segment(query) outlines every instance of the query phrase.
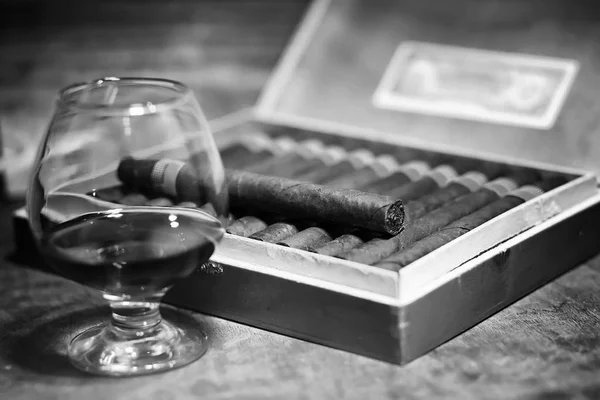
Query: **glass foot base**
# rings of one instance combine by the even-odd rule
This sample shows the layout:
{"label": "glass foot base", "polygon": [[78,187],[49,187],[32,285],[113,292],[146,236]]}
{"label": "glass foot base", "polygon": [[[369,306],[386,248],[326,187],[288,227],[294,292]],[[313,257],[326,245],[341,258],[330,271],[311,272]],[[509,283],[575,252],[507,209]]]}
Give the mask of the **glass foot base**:
{"label": "glass foot base", "polygon": [[114,326],[110,323],[88,329],[74,338],[69,347],[69,358],[72,364],[77,368],[93,374],[113,376],[128,376],[155,373],[183,366],[200,358],[207,351],[207,336],[195,322],[177,319],[177,324],[163,320],[152,328],[142,331],[127,331]]}

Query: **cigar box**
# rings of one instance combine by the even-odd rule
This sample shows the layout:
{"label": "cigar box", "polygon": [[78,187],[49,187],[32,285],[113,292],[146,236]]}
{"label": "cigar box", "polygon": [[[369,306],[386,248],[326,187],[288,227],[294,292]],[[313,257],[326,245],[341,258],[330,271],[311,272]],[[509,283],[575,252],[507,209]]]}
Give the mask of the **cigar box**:
{"label": "cigar box", "polygon": [[[596,254],[600,249],[600,195],[597,184],[600,150],[600,139],[595,135],[598,80],[594,66],[598,61],[593,49],[600,27],[575,6],[564,9],[561,3],[520,2],[464,1],[447,5],[432,1],[320,0],[313,2],[279,62],[256,107],[225,117],[212,125],[217,144],[224,149],[255,131],[273,138],[290,137],[297,141],[314,140],[350,151],[364,148],[376,155],[392,155],[400,161],[421,160],[435,165],[443,163],[468,165],[477,170],[534,171],[543,177],[562,177],[562,184],[497,216],[397,271],[227,234],[211,260],[168,292],[165,302],[398,365],[414,360]],[[26,237],[26,217],[21,210],[16,217],[17,238]],[[107,175],[98,174],[98,183],[114,184],[103,180]]]}

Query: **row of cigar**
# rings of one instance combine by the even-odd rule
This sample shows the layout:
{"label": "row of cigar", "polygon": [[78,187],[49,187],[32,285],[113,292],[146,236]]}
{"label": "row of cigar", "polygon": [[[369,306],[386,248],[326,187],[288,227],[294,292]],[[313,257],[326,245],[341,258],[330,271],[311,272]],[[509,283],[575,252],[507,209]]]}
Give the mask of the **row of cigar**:
{"label": "row of cigar", "polygon": [[563,183],[560,179],[541,179],[537,173],[521,171],[507,176],[487,176],[479,171],[469,171],[459,174],[452,165],[446,164],[432,166],[422,161],[410,161],[400,165],[392,154],[386,154],[377,156],[365,149],[349,151],[337,146],[328,146],[317,140],[295,141],[287,136],[274,139],[258,135],[237,142],[222,151],[223,160],[227,167],[325,185],[339,189],[353,189],[401,199],[404,203],[405,223],[401,232],[392,236],[369,230],[345,226],[313,226],[307,221],[279,221],[254,215],[241,216],[228,226],[229,233],[393,270],[397,270],[503,213]]}
{"label": "row of cigar", "polygon": [[[366,149],[349,150],[312,139],[298,141],[286,136],[273,138],[261,133],[244,136],[220,151],[226,169],[233,214],[226,232],[231,234],[392,270],[397,270],[503,213],[563,183],[560,179],[543,179],[536,173],[531,171],[507,172],[493,175],[476,170],[465,170],[449,163],[435,165],[419,160],[400,163],[393,154],[376,155]],[[139,193],[132,193],[120,199],[120,203],[136,205],[132,201],[152,205],[194,206],[183,196],[179,196],[177,205],[166,197],[148,199]],[[119,174],[123,183],[134,184],[127,171],[135,167],[124,161]],[[151,167],[162,161],[155,160]]]}

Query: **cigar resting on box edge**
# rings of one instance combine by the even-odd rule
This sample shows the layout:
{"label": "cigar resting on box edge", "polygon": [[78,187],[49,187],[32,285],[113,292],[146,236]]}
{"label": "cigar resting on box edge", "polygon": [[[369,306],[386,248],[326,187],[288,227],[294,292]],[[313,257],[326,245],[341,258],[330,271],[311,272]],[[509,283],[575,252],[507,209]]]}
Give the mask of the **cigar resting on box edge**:
{"label": "cigar resting on box edge", "polygon": [[529,185],[523,186],[511,192],[505,196],[471,214],[464,217],[444,227],[435,233],[424,238],[416,242],[404,249],[372,265],[377,267],[396,271],[437,249],[497,216],[523,203],[544,193],[545,190],[551,189],[542,182],[535,185]]}
{"label": "cigar resting on box edge", "polygon": [[456,199],[447,205],[437,209],[417,219],[412,219],[405,227],[403,231],[387,240],[376,239],[348,252],[338,256],[339,258],[370,265],[379,261],[421,239],[437,231],[451,222],[471,213],[480,208],[496,200],[517,187],[514,179],[500,178],[488,183],[475,192],[464,195]]}
{"label": "cigar resting on box edge", "polygon": [[[226,170],[226,180],[231,205],[244,208],[262,210],[293,216],[297,219],[303,219],[319,222],[337,223],[341,221],[345,224],[394,235],[402,229],[404,221],[404,210],[402,201],[379,195],[353,190],[339,190],[325,186],[276,177],[267,176],[234,170]],[[136,160],[132,158],[127,158],[121,161],[117,171],[118,177],[124,185],[139,186],[152,191],[176,196],[181,201],[204,199],[201,183],[197,178],[192,167],[184,162],[166,159],[156,160]]]}

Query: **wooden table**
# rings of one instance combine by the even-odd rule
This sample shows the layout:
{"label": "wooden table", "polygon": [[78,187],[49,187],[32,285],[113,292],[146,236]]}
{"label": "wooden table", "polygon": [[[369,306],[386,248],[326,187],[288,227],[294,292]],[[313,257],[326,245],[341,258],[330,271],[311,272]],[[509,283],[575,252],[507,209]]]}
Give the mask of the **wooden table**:
{"label": "wooden table", "polygon": [[[202,359],[184,368],[158,375],[125,379],[98,378],[81,373],[69,366],[65,356],[66,343],[75,332],[107,315],[107,308],[85,288],[37,269],[35,265],[14,259],[11,212],[20,202],[0,206],[0,399],[126,399],[130,400],[211,399],[350,398],[354,399],[437,398],[481,399],[486,397],[543,399],[600,398],[600,258],[579,267],[409,365],[398,367],[201,314],[191,313],[210,334],[210,350]],[[95,77],[110,68],[116,76],[125,73],[165,74],[189,82],[204,98],[209,117],[221,116],[253,102],[304,8],[304,1],[146,2],[143,9],[133,1],[108,2],[96,9],[89,3],[51,8],[32,2],[16,2],[0,12],[0,26],[4,27],[0,41],[0,109],[13,128],[20,121],[35,128],[35,118],[27,121],[26,114],[33,111],[39,120],[52,107],[46,101],[56,89],[71,80]]]}

